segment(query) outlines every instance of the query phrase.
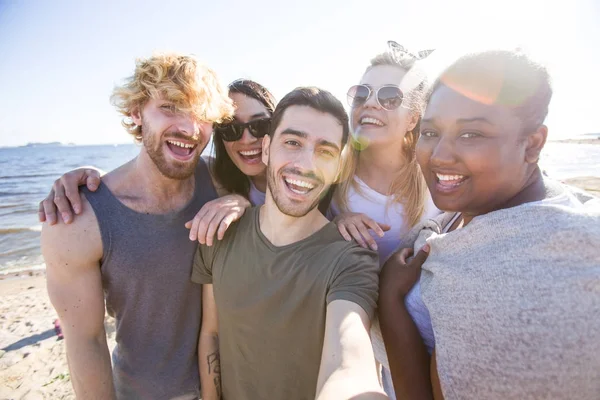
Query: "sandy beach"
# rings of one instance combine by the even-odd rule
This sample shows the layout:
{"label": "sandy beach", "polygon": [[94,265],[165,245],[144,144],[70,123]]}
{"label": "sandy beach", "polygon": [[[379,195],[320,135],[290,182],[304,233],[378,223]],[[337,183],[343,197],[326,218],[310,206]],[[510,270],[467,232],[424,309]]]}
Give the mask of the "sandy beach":
{"label": "sandy beach", "polygon": [[[29,273],[7,276],[0,275],[0,334],[0,385],[0,400],[16,399],[74,399],[65,353],[64,341],[58,339],[55,333],[53,322],[57,317],[47,295],[44,270]],[[110,348],[114,347],[114,320],[108,316],[105,324]]]}
{"label": "sandy beach", "polygon": [[[8,275],[0,275],[0,350],[0,400],[17,399],[74,399],[65,353],[64,341],[58,339],[54,331],[53,322],[57,317],[47,295],[45,283],[45,271],[39,270]],[[565,180],[569,184],[588,191],[600,197],[600,177],[579,177]],[[114,320],[107,316],[105,323],[110,349],[114,348]]]}
{"label": "sandy beach", "polygon": [[586,176],[588,177],[583,177],[569,178],[564,180],[564,182],[570,185],[577,187],[586,191],[600,198],[600,177],[596,177]]}

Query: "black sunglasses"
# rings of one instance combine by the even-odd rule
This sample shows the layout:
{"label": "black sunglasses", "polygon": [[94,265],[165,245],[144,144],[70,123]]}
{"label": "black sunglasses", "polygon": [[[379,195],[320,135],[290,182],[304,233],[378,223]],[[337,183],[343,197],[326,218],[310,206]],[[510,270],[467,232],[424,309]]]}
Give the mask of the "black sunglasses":
{"label": "black sunglasses", "polygon": [[242,138],[244,130],[248,129],[251,135],[257,138],[261,138],[268,134],[271,126],[271,117],[254,120],[246,123],[231,122],[229,123],[215,124],[214,129],[215,134],[218,134],[224,141],[228,141],[230,142],[239,140]]}
{"label": "black sunglasses", "polygon": [[375,95],[377,103],[384,109],[389,111],[397,109],[402,104],[403,98],[403,93],[399,87],[394,85],[385,85],[375,90],[368,86],[364,85],[355,85],[350,88],[347,95],[348,104],[352,107],[356,107],[364,105],[373,94]]}

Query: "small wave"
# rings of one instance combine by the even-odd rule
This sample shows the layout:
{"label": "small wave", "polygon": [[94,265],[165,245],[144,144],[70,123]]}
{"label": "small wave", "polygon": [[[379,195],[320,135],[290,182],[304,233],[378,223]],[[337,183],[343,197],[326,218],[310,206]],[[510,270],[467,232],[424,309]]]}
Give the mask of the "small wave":
{"label": "small wave", "polygon": [[47,264],[44,263],[40,264],[34,265],[5,269],[1,269],[1,266],[0,269],[0,276],[5,275],[17,273],[29,272],[30,271],[44,270],[46,269],[46,265]]}
{"label": "small wave", "polygon": [[25,215],[37,214],[38,210],[37,204],[35,208],[30,206],[20,209],[4,209],[0,208],[0,217],[6,217],[20,215],[26,214]]}
{"label": "small wave", "polygon": [[39,195],[39,192],[1,192],[0,190],[0,197],[10,196],[29,195]]}
{"label": "small wave", "polygon": [[41,232],[42,227],[41,225],[38,225],[27,228],[12,228],[0,229],[0,235],[15,234],[13,233],[30,232],[30,231],[37,232]]}
{"label": "small wave", "polygon": [[11,250],[3,252],[0,253],[0,257],[14,256],[15,255],[24,253],[27,255],[31,255],[32,253],[30,252],[35,251],[39,252],[40,247],[38,243],[34,245],[25,247],[11,249]]}
{"label": "small wave", "polygon": [[54,173],[47,173],[43,174],[35,174],[13,175],[8,175],[0,176],[0,180],[16,179],[20,179],[41,178],[54,177],[56,178],[60,177],[60,174]]}

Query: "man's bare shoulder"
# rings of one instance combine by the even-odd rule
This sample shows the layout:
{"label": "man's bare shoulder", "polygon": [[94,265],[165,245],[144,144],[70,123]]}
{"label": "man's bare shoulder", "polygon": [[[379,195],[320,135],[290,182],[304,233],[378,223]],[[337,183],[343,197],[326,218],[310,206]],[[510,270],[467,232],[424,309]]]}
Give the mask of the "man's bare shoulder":
{"label": "man's bare shoulder", "polygon": [[101,261],[102,255],[102,243],[100,231],[96,216],[91,206],[82,193],[82,211],[70,224],[66,224],[59,218],[55,225],[51,225],[46,222],[42,225],[41,242],[42,251],[48,268],[56,260],[70,261],[74,264],[88,264]]}

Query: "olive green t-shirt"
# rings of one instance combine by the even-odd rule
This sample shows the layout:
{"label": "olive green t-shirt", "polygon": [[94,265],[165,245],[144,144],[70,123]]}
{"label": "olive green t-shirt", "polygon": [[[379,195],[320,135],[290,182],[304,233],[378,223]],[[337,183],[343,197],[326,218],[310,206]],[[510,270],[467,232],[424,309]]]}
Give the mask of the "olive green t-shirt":
{"label": "olive green t-shirt", "polygon": [[222,391],[225,400],[287,399],[314,399],[323,345],[327,304],[335,300],[351,301],[362,307],[371,318],[374,314],[378,293],[378,261],[376,253],[344,240],[333,223],[329,223],[312,235],[296,243],[279,247],[273,245],[261,232],[259,226],[259,206],[248,210],[240,220],[229,228],[224,238],[211,247],[200,245],[195,257],[192,278],[194,282],[213,285],[218,317]]}

